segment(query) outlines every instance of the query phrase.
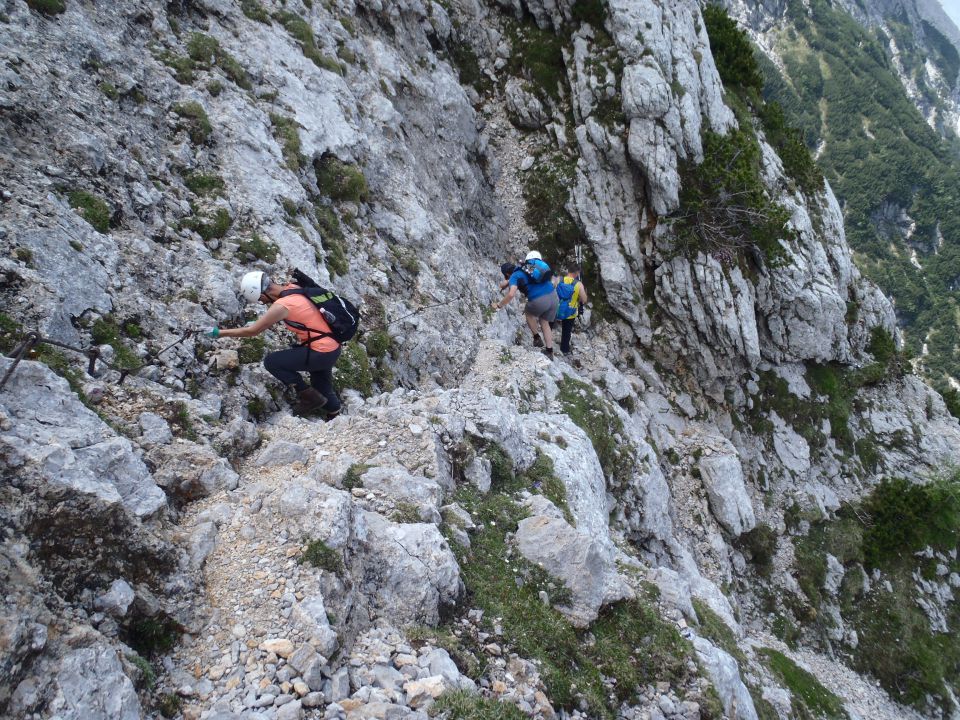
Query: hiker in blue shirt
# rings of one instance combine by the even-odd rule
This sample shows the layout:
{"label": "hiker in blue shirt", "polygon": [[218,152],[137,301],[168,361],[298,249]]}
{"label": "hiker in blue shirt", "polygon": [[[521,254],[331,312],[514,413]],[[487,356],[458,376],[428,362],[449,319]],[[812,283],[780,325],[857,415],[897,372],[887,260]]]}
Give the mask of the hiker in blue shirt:
{"label": "hiker in blue shirt", "polygon": [[534,347],[544,347],[543,351],[548,357],[553,358],[553,336],[550,323],[554,321],[559,303],[559,299],[552,282],[552,270],[543,260],[539,252],[531,251],[520,266],[502,265],[501,270],[505,278],[500,284],[500,290],[510,288],[502,300],[491,305],[496,310],[501,309],[511,302],[518,290],[528,297],[524,312],[527,323],[533,335]]}

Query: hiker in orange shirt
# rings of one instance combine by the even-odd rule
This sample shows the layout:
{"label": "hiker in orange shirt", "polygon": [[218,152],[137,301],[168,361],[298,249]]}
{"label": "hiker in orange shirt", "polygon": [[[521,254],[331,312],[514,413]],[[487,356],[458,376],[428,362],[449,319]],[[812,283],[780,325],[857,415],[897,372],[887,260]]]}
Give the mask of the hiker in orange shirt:
{"label": "hiker in orange shirt", "polygon": [[[210,337],[254,337],[281,321],[299,338],[300,345],[288,349],[269,353],[264,359],[264,367],[286,386],[294,388],[299,399],[294,411],[302,416],[323,408],[326,412],[328,421],[339,414],[341,403],[334,388],[332,370],[341,352],[341,345],[331,336],[331,329],[323,314],[301,291],[299,285],[291,284],[283,286],[273,283],[264,272],[255,271],[246,274],[241,281],[241,294],[247,302],[261,301],[269,305],[269,309],[254,322],[244,328],[224,329],[215,327],[205,332]],[[308,387],[300,372],[309,372],[311,383]]]}

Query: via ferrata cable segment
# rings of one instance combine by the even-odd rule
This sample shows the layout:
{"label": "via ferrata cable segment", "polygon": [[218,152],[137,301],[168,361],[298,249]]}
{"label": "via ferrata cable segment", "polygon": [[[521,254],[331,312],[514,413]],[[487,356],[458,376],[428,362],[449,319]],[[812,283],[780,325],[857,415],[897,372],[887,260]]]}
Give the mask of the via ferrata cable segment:
{"label": "via ferrata cable segment", "polygon": [[2,391],[20,361],[37,345],[45,344],[88,356],[87,374],[92,377],[96,377],[96,365],[98,361],[121,374],[117,384],[122,384],[128,375],[137,373],[144,368],[155,364],[160,355],[176,346],[197,332],[196,330],[186,330],[177,340],[158,351],[148,355],[148,360],[134,368],[120,367],[109,362],[102,358],[98,347],[94,346],[86,350],[51,339],[43,337],[36,333],[29,333],[24,340],[8,357],[14,358],[14,362],[0,381],[0,391]]}

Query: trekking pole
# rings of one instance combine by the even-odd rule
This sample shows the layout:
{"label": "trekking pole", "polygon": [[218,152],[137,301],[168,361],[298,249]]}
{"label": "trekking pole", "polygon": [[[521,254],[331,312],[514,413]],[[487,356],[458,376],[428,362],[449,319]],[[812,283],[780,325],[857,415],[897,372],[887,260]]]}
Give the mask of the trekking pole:
{"label": "trekking pole", "polygon": [[20,346],[12,353],[7,357],[13,357],[14,361],[0,382],[0,391],[2,391],[17,366],[26,354],[31,349],[36,345],[40,338],[36,333],[30,333]]}

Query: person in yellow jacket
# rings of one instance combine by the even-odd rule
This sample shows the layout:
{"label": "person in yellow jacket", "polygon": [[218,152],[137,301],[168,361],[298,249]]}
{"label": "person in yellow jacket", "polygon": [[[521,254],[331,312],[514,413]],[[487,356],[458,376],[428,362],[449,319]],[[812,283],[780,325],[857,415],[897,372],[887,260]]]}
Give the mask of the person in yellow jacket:
{"label": "person in yellow jacket", "polygon": [[565,356],[571,352],[570,340],[573,326],[581,306],[589,302],[588,294],[580,279],[581,268],[577,265],[568,267],[563,278],[558,282],[556,290],[559,300],[559,306],[556,315],[556,319],[561,321],[561,335],[560,350]]}

